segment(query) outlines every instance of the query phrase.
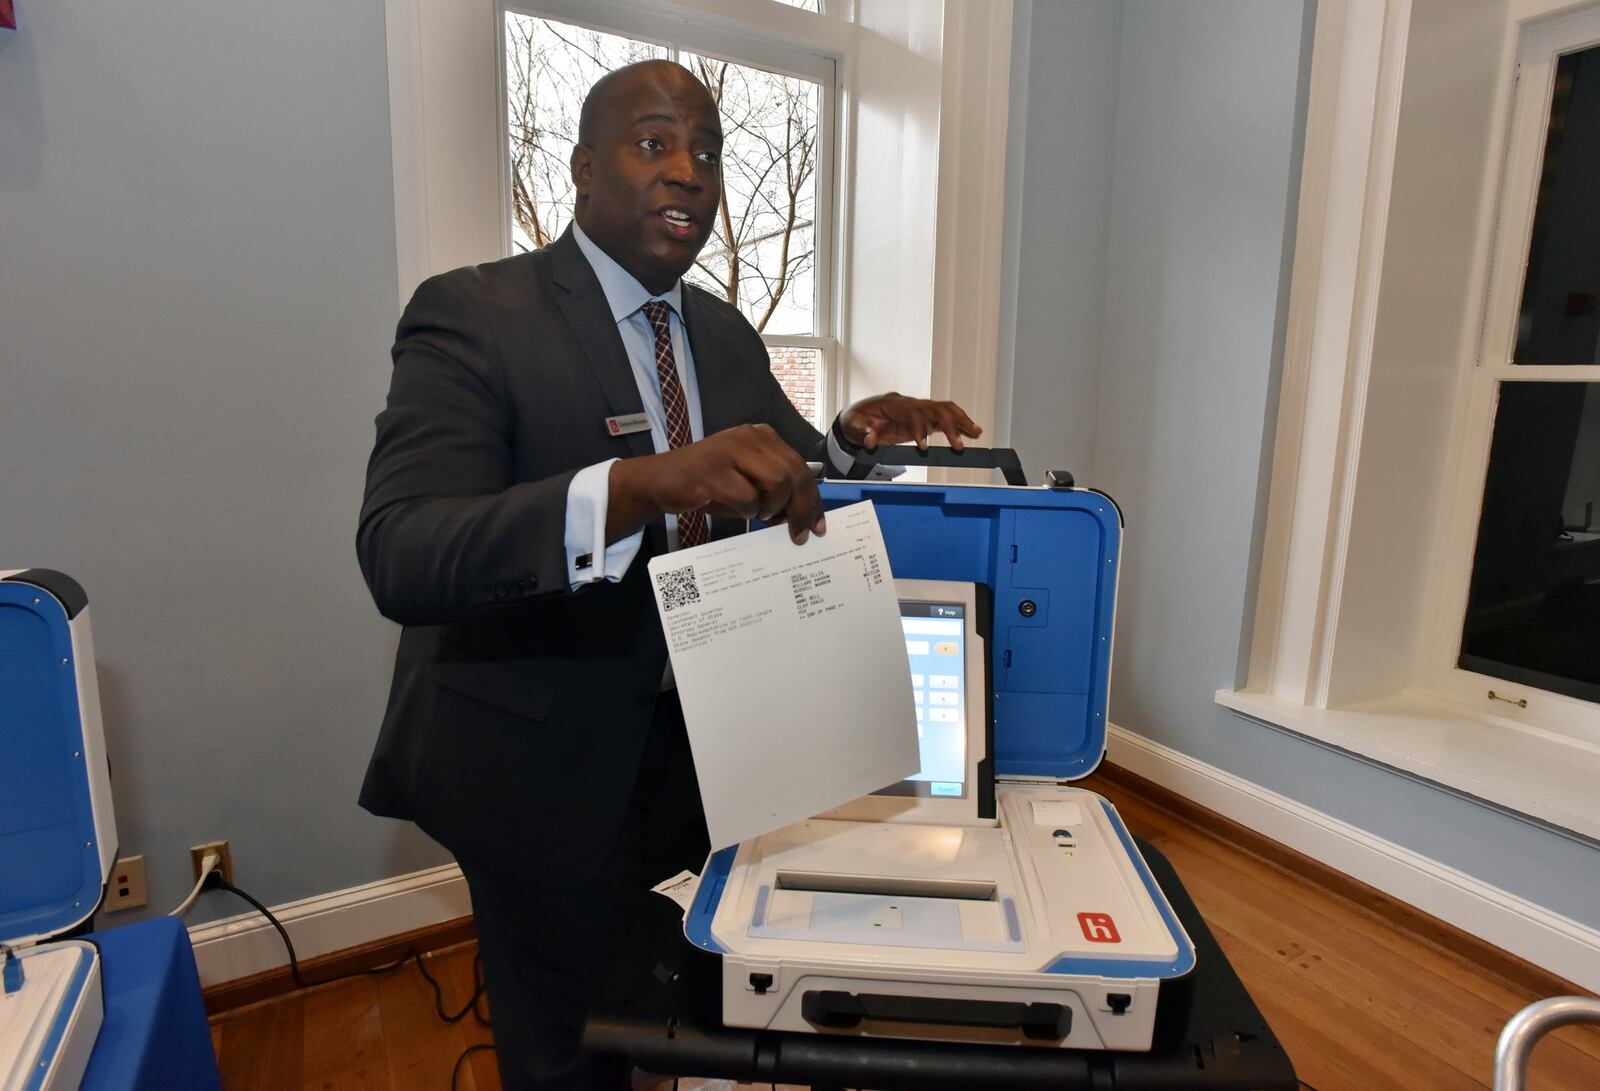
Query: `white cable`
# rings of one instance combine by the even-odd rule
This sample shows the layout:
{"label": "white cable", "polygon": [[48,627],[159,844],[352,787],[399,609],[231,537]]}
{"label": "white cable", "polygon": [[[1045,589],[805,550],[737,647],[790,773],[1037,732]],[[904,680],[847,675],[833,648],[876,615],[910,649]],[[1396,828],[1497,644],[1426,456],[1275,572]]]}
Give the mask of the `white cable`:
{"label": "white cable", "polygon": [[167,915],[175,917],[183,917],[194,903],[202,891],[206,877],[202,876],[191,891],[181,903]]}
{"label": "white cable", "polygon": [[207,879],[212,872],[220,870],[221,862],[221,855],[213,851],[205,854],[202,858],[200,875],[188,896],[172,911],[167,915],[175,917],[181,917],[187,913],[197,899],[204,887]]}

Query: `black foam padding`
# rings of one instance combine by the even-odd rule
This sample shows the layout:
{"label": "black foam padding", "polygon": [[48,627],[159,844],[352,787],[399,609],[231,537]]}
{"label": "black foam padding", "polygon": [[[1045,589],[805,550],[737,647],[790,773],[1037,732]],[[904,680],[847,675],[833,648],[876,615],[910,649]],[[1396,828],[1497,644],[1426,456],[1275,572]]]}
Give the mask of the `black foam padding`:
{"label": "black foam padding", "polygon": [[87,595],[81,585],[71,577],[59,571],[43,568],[34,568],[25,570],[6,578],[6,582],[17,582],[37,587],[47,592],[61,603],[69,620],[75,618],[87,605]]}

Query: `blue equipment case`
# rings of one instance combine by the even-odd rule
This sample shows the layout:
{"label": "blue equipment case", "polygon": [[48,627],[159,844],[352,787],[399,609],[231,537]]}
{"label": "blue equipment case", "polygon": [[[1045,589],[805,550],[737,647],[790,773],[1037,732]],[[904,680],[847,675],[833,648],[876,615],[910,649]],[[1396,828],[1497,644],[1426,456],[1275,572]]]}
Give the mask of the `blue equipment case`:
{"label": "blue equipment case", "polygon": [[100,957],[92,942],[56,938],[76,929],[98,909],[117,846],[86,599],[79,584],[57,571],[0,571],[0,724],[5,745],[0,757],[0,958],[4,1000],[0,1000],[0,1088],[4,1091],[61,1091],[79,1086],[103,1019]]}
{"label": "blue equipment case", "polygon": [[820,488],[829,509],[867,499],[874,503],[895,578],[980,583],[990,588],[993,620],[989,651],[993,687],[994,775],[1074,780],[1090,774],[1104,756],[1117,575],[1122,529],[1120,511],[1109,497],[1094,490],[826,481]]}
{"label": "blue equipment case", "polygon": [[992,773],[999,786],[1002,830],[983,831],[1020,848],[1011,874],[1045,870],[1059,862],[1046,834],[1033,846],[1040,803],[1091,813],[1078,842],[1093,840],[1120,870],[1093,872],[1092,882],[1129,899],[1120,904],[1145,920],[1143,953],[1091,933],[1095,914],[1077,913],[1083,936],[1060,947],[1063,892],[1090,872],[1068,872],[1016,884],[1028,925],[1029,965],[997,959],[988,967],[963,952],[923,951],[926,965],[878,949],[852,956],[812,943],[815,953],[756,942],[729,906],[752,895],[761,856],[808,836],[817,843],[852,839],[835,828],[725,849],[711,856],[683,925],[688,942],[720,960],[723,1021],[731,1027],[864,1036],[910,1037],[1085,1049],[1149,1050],[1158,991],[1194,968],[1194,949],[1114,808],[1100,796],[1065,785],[1094,771],[1105,752],[1116,589],[1122,530],[1120,510],[1103,492],[1072,487],[1070,475],[1051,473],[1047,487],[1024,487],[1014,453],[1007,451],[888,448],[875,453],[872,462],[1004,468],[1011,485],[1000,487],[856,480],[821,484],[827,508],[872,500],[896,579],[955,581],[985,585],[993,608],[987,642],[991,682]]}

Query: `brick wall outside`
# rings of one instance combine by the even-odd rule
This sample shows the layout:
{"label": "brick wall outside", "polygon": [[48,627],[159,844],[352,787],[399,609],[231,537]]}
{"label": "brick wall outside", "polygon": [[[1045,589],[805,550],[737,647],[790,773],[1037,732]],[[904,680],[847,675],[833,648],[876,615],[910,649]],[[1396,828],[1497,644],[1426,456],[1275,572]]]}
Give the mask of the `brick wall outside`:
{"label": "brick wall outside", "polygon": [[820,351],[815,349],[769,346],[771,368],[785,392],[802,415],[808,420],[815,420],[818,394]]}

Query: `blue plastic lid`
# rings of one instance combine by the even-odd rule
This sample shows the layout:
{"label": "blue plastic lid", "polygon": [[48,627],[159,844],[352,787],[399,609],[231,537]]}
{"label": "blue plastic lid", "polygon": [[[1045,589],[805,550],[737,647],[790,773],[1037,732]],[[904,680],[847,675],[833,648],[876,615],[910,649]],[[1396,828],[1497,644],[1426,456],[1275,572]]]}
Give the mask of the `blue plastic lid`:
{"label": "blue plastic lid", "polygon": [[1078,779],[1092,772],[1104,756],[1116,584],[1122,527],[1116,503],[1096,491],[829,481],[820,486],[827,508],[873,500],[895,578],[980,582],[991,590],[993,609],[989,645],[994,696],[994,766],[996,775]]}
{"label": "blue plastic lid", "polygon": [[86,919],[97,906],[105,876],[101,874],[76,681],[76,662],[66,608],[51,593],[31,584],[0,579],[0,769],[0,941],[61,933]]}

